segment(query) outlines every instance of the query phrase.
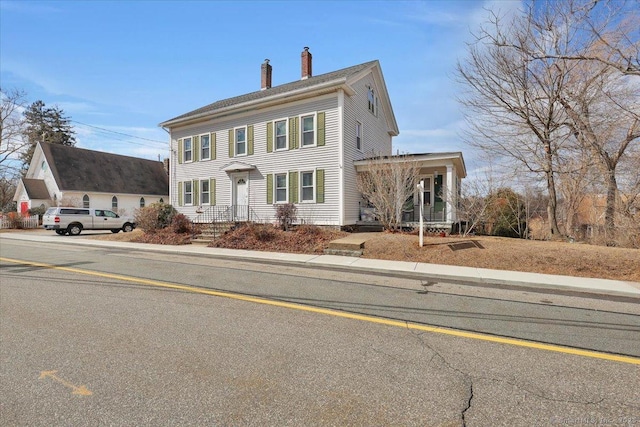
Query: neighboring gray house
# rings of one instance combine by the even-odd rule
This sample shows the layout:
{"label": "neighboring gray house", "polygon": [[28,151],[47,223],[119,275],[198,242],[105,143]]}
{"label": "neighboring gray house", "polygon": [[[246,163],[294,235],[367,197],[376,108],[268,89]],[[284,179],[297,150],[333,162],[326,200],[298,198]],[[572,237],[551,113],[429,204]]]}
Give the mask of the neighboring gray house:
{"label": "neighboring gray house", "polygon": [[162,162],[66,146],[60,144],[40,143],[36,147],[30,166],[25,177],[19,183],[13,200],[17,202],[18,212],[25,213],[29,208],[59,206],[61,203],[87,207],[109,209],[125,214],[133,214],[135,209],[156,202],[169,202],[167,170]]}
{"label": "neighboring gray house", "polygon": [[[323,225],[343,226],[356,224],[361,218],[361,198],[356,185],[358,162],[373,155],[390,156],[392,152],[392,140],[399,132],[379,62],[372,61],[317,76],[312,76],[312,54],[305,47],[301,57],[301,80],[272,87],[272,67],[267,59],[261,66],[261,90],[216,102],[166,121],[159,125],[169,131],[171,152],[170,187],[170,201],[181,212],[195,220],[201,215],[210,216],[211,212],[232,212],[236,220],[249,219],[265,222],[274,221],[277,204],[290,202],[297,204],[298,218],[301,222]],[[430,165],[438,167],[442,174],[451,174],[444,182],[456,183],[465,173],[454,174],[464,163],[455,163],[448,157]]]}

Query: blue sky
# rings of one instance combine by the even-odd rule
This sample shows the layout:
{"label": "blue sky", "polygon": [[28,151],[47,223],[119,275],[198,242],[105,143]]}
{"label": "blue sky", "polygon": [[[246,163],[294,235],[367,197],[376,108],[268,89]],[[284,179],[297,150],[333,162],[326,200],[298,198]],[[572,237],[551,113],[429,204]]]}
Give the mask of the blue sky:
{"label": "blue sky", "polygon": [[485,8],[515,9],[520,3],[507,1],[430,1],[424,2],[312,1],[240,1],[234,2],[200,1],[0,1],[0,84],[3,89],[15,87],[26,91],[30,102],[40,99],[48,106],[59,105],[73,121],[79,147],[154,159],[168,156],[168,136],[158,123],[218,100],[260,90],[260,64],[268,57],[273,68],[273,86],[300,79],[300,52],[308,45],[313,55],[313,74],[317,75],[375,59],[380,61],[400,132],[394,140],[394,151],[411,152],[464,151],[468,170],[479,166],[458,135],[463,119],[456,97],[459,89],[454,79],[455,63],[465,55],[465,44],[486,14]]}

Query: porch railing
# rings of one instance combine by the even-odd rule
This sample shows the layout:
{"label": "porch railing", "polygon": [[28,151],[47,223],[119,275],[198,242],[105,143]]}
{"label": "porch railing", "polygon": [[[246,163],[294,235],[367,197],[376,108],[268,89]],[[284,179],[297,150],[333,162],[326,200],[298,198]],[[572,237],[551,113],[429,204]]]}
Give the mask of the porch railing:
{"label": "porch railing", "polygon": [[193,221],[194,223],[205,224],[228,222],[245,222],[250,221],[259,223],[260,219],[253,209],[248,205],[233,205],[229,206],[219,205],[208,207],[204,212],[201,212]]}
{"label": "porch railing", "polygon": [[[435,206],[427,207],[425,206],[423,213],[423,221],[428,222],[442,222],[446,221],[447,217],[446,206],[440,206],[442,207]],[[402,222],[418,222],[420,219],[420,207],[415,205],[413,210],[403,211]]]}

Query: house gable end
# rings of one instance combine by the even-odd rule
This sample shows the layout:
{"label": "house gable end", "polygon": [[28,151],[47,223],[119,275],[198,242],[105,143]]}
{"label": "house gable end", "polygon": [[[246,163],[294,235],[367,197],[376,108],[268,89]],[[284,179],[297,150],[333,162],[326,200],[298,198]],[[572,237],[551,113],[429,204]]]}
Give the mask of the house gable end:
{"label": "house gable end", "polygon": [[350,87],[360,80],[370,75],[371,75],[374,81],[375,87],[385,121],[387,125],[388,133],[392,136],[396,136],[400,133],[398,127],[392,107],[388,91],[382,73],[380,65],[378,61],[375,61],[369,68],[351,76],[347,81],[347,83]]}

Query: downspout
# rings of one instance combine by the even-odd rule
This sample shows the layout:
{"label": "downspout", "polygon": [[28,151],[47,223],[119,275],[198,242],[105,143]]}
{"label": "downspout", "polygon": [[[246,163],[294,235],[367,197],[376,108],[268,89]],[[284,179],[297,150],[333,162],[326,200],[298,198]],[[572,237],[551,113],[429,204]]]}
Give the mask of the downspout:
{"label": "downspout", "polygon": [[345,221],[344,214],[344,172],[344,136],[343,132],[344,126],[344,90],[339,88],[338,93],[338,133],[339,155],[339,210],[338,208],[339,216],[339,226],[343,226]]}

